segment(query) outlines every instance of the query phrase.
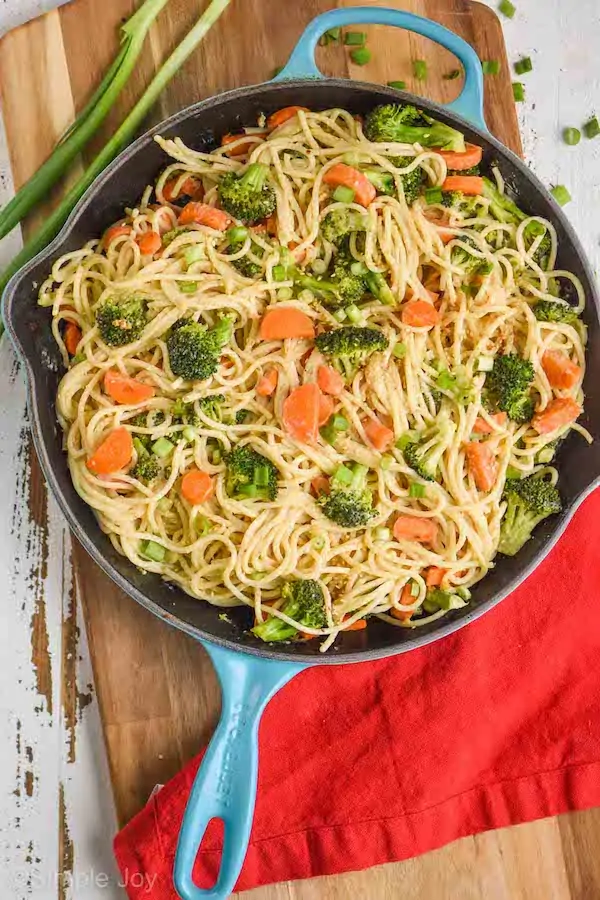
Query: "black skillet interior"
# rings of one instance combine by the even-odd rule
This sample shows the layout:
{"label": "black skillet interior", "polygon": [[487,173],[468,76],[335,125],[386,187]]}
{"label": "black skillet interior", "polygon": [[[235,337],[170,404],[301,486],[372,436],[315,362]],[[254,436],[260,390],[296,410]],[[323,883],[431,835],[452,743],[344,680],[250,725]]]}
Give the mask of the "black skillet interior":
{"label": "black skillet interior", "polygon": [[181,139],[195,149],[211,150],[223,134],[255,123],[259,114],[295,103],[315,109],[341,107],[363,114],[378,103],[400,98],[417,103],[451,125],[457,125],[469,140],[485,145],[485,162],[497,160],[522,209],[552,219],[558,231],[560,266],[579,275],[589,300],[585,318],[589,331],[589,343],[585,415],[581,420],[597,440],[600,436],[600,332],[597,297],[581,247],[565,217],[522,162],[499,143],[452,116],[435,104],[377,86],[340,80],[288,82],[241,89],[210,99],[176,115],[135,142],[90,190],[60,236],[9,284],[4,300],[5,323],[24,360],[29,386],[34,436],[44,472],[74,532],[95,560],[125,591],[156,614],[193,635],[261,655],[325,663],[374,658],[400,652],[441,637],[472,620],[512,591],[532,570],[560,534],[577,504],[600,480],[600,446],[588,446],[578,434],[571,435],[560,450],[559,461],[565,512],[544,522],[517,558],[499,558],[498,564],[474,590],[472,604],[429,625],[412,630],[395,628],[375,620],[366,631],[343,635],[326,655],[319,654],[317,642],[267,647],[248,633],[250,614],[246,608],[233,608],[229,613],[230,623],[218,617],[222,610],[192,598],[152,574],[144,574],[116,552],[98,526],[92,511],[79,497],[73,488],[62,447],[62,435],[55,416],[55,397],[63,366],[51,334],[49,311],[36,306],[36,290],[47,275],[53,261],[63,253],[78,248],[121,217],[123,208],[133,204],[168,161],[152,137],[156,133]]}

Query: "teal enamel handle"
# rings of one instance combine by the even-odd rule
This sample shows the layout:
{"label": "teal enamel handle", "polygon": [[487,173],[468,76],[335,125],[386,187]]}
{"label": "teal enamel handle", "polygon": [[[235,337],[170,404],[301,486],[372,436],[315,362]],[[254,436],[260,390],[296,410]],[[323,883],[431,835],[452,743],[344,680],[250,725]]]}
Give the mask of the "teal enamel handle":
{"label": "teal enamel handle", "polygon": [[480,60],[472,47],[463,39],[437,22],[398,9],[371,7],[351,7],[332,10],[313,19],[300,38],[284,68],[273,80],[277,82],[290,79],[323,77],[315,62],[315,52],[320,36],[332,28],[349,25],[374,24],[395,26],[419,34],[436,42],[455,55],[463,65],[465,78],[463,90],[457,99],[446,105],[447,109],[460,116],[482,130],[487,130],[483,114],[483,76]]}
{"label": "teal enamel handle", "polygon": [[[250,838],[256,794],[258,766],[258,726],[264,708],[273,695],[305,666],[271,660],[231,651],[203,642],[217,671],[222,691],[222,708],[219,723],[201,764],[190,793],[178,841],[173,878],[176,890],[181,900],[225,900],[232,892],[242,867]],[[193,881],[193,869],[198,850],[208,825],[212,818],[222,819],[224,826],[224,839],[220,870],[215,886],[209,890],[198,887]]]}

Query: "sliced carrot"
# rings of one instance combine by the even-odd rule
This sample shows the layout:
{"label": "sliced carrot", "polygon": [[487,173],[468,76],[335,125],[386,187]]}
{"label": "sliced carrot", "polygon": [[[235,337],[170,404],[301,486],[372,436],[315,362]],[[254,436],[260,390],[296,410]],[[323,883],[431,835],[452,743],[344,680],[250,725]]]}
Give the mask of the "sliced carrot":
{"label": "sliced carrot", "polygon": [[431,566],[426,571],[426,575],[425,579],[427,587],[437,587],[441,584],[446,573],[445,569],[439,567]]}
{"label": "sliced carrot", "polygon": [[565,425],[569,424],[577,419],[582,411],[581,407],[571,398],[554,398],[545,409],[535,414],[532,420],[532,427],[540,434],[546,434],[552,432]]}
{"label": "sliced carrot", "polygon": [[131,460],[133,453],[133,442],[128,429],[122,426],[112,431],[98,447],[87,462],[87,468],[95,474],[100,475],[105,475],[113,473],[125,467]]}
{"label": "sliced carrot", "polygon": [[151,399],[155,394],[155,388],[148,384],[144,384],[133,378],[122,374],[114,369],[109,369],[104,376],[104,387],[107,394],[118,403],[123,404],[137,404]]}
{"label": "sliced carrot", "polygon": [[370,419],[364,423],[365,433],[372,446],[378,451],[383,452],[388,448],[393,441],[394,437],[394,432],[389,428],[382,424],[379,420]]}
{"label": "sliced carrot", "polygon": [[334,396],[339,396],[343,391],[345,387],[344,379],[338,371],[332,367],[327,365],[323,365],[318,368],[317,375],[317,382],[322,392]]}
{"label": "sliced carrot", "polygon": [[497,482],[498,474],[498,464],[494,453],[489,443],[473,441],[465,444],[465,454],[468,468],[473,476],[478,490],[486,492],[491,490]]}
{"label": "sliced carrot", "polygon": [[483,177],[471,175],[453,175],[446,178],[442,185],[442,191],[457,191],[472,196],[478,196],[483,194],[484,186]]}
{"label": "sliced carrot", "polygon": [[318,423],[320,427],[326,423],[333,413],[334,407],[334,401],[330,396],[321,394],[319,401],[319,412]]}
{"label": "sliced carrot", "polygon": [[316,442],[318,437],[318,428],[321,394],[318,387],[315,383],[307,383],[296,388],[289,394],[283,404],[283,424],[286,431],[295,439],[304,442]]}
{"label": "sliced carrot", "polygon": [[167,202],[172,202],[180,196],[187,196],[197,200],[201,199],[203,194],[203,186],[201,181],[193,176],[187,177],[180,185],[176,194],[175,189],[180,179],[180,175],[167,180],[162,190],[162,195]]}
{"label": "sliced carrot", "polygon": [[270,368],[259,380],[256,387],[256,393],[260,396],[267,397],[272,395],[277,387],[278,379],[278,370],[275,368]]}
{"label": "sliced carrot", "polygon": [[432,543],[438,535],[438,525],[431,519],[422,518],[406,515],[399,515],[394,523],[393,530],[394,537],[398,540],[402,539],[424,543]]}
{"label": "sliced carrot", "polygon": [[[366,619],[359,619],[348,626],[344,628],[344,631],[358,631],[365,630],[368,626]],[[341,621],[345,622],[351,617],[347,616]]]}
{"label": "sliced carrot", "polygon": [[310,112],[308,108],[300,106],[289,106],[276,111],[267,118],[267,127],[270,129],[275,129],[296,116],[299,111]]}
{"label": "sliced carrot", "polygon": [[433,304],[424,300],[410,300],[404,306],[402,310],[401,317],[403,324],[415,327],[422,327],[431,328],[438,322],[439,314]]}
{"label": "sliced carrot", "polygon": [[123,224],[117,224],[108,228],[104,234],[102,242],[104,247],[108,247],[116,238],[129,235],[132,231],[131,226]]}
{"label": "sliced carrot", "polygon": [[317,497],[322,493],[329,494],[330,490],[330,483],[328,478],[324,476],[317,476],[311,483],[311,488],[313,492]]}
{"label": "sliced carrot", "polygon": [[142,255],[154,255],[162,248],[162,241],[160,235],[154,231],[147,231],[136,239]]}
{"label": "sliced carrot", "polygon": [[[494,430],[484,417],[477,417],[472,430],[476,434],[492,434]],[[505,425],[507,418],[507,414],[504,412],[499,412],[488,417],[500,426]]]}
{"label": "sliced carrot", "polygon": [[328,170],[323,178],[323,182],[330,186],[344,186],[350,188],[354,191],[354,198],[357,203],[365,207],[369,206],[376,196],[376,189],[366,176],[358,170],[343,163],[337,163]]}
{"label": "sliced carrot", "polygon": [[465,143],[466,150],[464,152],[435,150],[436,154],[441,156],[446,162],[448,169],[457,170],[465,170],[480,164],[483,154],[483,148],[477,145]]}
{"label": "sliced carrot", "polygon": [[313,322],[307,314],[293,307],[279,305],[267,311],[263,318],[260,327],[260,337],[264,340],[280,340],[292,338],[314,338],[315,332]]}
{"label": "sliced carrot", "polygon": [[542,366],[550,384],[553,388],[560,389],[570,389],[576,384],[581,376],[581,367],[575,363],[563,352],[556,350],[547,350],[542,357]]}
{"label": "sliced carrot", "polygon": [[441,227],[443,228],[438,228],[437,233],[443,244],[447,244],[457,236],[455,232],[448,229]]}
{"label": "sliced carrot", "polygon": [[227,151],[227,155],[232,157],[243,155],[257,145],[256,135],[253,135],[252,138],[244,133],[228,133],[221,138],[221,146],[225,147],[238,141],[241,142],[234,147],[229,148]]}
{"label": "sliced carrot", "polygon": [[66,349],[71,356],[76,355],[78,345],[82,337],[81,329],[74,322],[68,321],[66,325],[63,337]]}
{"label": "sliced carrot", "polygon": [[203,503],[211,497],[214,491],[214,485],[210,476],[204,472],[194,468],[183,476],[181,484],[181,493],[184,499],[193,506]]}
{"label": "sliced carrot", "polygon": [[195,201],[190,201],[183,209],[179,217],[179,224],[184,225],[195,224],[204,225],[219,231],[224,231],[228,228],[231,221],[230,217],[223,211],[212,206]]}
{"label": "sliced carrot", "polygon": [[[401,596],[400,601],[402,605],[407,606],[413,605],[416,598],[412,595],[411,583],[409,582],[404,585]],[[401,621],[408,621],[414,613],[414,610],[401,610],[393,607],[390,611],[391,616]]]}

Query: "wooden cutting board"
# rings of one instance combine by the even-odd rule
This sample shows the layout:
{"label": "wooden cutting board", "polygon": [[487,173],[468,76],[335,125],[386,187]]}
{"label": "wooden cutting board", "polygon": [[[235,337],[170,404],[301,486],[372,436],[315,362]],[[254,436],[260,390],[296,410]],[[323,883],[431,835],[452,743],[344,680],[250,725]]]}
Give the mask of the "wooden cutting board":
{"label": "wooden cutting board", "polygon": [[[78,545],[73,554],[93,665],[119,821],[124,824],[143,806],[155,784],[167,780],[207,742],[217,719],[220,695],[212,668],[203,650],[191,639],[165,626],[129,599],[100,572]],[[592,810],[469,838],[420,858],[359,873],[265,888],[251,893],[258,900],[359,897],[371,900],[386,898],[497,900],[592,900],[597,897],[600,814]],[[115,53],[118,22],[133,11],[135,0],[77,0],[12,32],[0,42],[0,89],[15,181],[18,186],[39,166],[100,78]],[[194,101],[232,87],[264,81],[286,59],[307,21],[329,8],[354,4],[327,0],[236,0],[168,89],[151,119],[156,121]],[[320,50],[320,64],[325,73],[376,81],[404,80],[413,91],[446,102],[458,94],[461,82],[444,80],[442,76],[457,66],[452,56],[429,41],[394,29],[372,28],[368,31],[374,59],[363,69],[352,65],[342,46]],[[501,74],[486,79],[486,118],[492,132],[519,154],[521,146],[511,89],[511,79],[500,23],[488,7],[465,0],[388,0],[388,4],[438,20],[471,42],[481,58],[501,60]],[[126,112],[158,65],[204,7],[202,0],[171,0],[152,31],[134,78],[85,158],[90,158]],[[32,513],[38,522],[44,519],[45,498],[36,461],[33,465]],[[428,61],[429,75],[426,84],[413,81],[411,59]]]}

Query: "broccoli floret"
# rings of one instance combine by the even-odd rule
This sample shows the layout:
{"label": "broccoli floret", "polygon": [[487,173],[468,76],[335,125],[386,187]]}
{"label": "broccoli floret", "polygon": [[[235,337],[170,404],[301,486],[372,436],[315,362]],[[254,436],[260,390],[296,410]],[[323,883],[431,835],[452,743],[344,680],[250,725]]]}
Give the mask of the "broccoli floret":
{"label": "broccoli floret", "polygon": [[209,418],[221,423],[224,421],[223,416],[222,404],[225,400],[225,396],[222,394],[216,394],[202,398],[198,401],[201,411]]}
{"label": "broccoli floret", "polygon": [[235,418],[235,425],[241,424],[245,424],[244,423],[248,418],[250,414],[250,410],[245,409],[241,409],[236,411]]}
{"label": "broccoli floret", "polygon": [[551,483],[543,478],[533,475],[522,479],[507,482],[504,491],[504,498],[507,502],[507,507],[502,521],[498,551],[506,555],[513,556],[518,552],[530,537],[537,524],[550,515],[560,512],[562,508],[559,492]]}
{"label": "broccoli floret", "polygon": [[[255,278],[263,273],[262,266],[245,255],[238,259],[231,261],[231,265],[244,276],[248,278]],[[244,242],[240,241],[231,241],[228,245],[228,252],[233,255],[241,250]],[[251,242],[250,249],[253,255],[261,259],[264,254],[263,248]]]}
{"label": "broccoli floret", "polygon": [[131,297],[120,300],[110,299],[104,302],[96,312],[96,321],[102,340],[107,344],[113,346],[122,346],[137,340],[147,323],[147,308],[145,300],[135,297]]}
{"label": "broccoli floret", "polygon": [[371,355],[375,352],[387,349],[389,341],[380,330],[368,327],[344,326],[330,331],[324,332],[316,337],[315,342],[316,346],[330,361],[347,380],[351,380],[360,368],[365,365]]}
{"label": "broccoli floret", "polygon": [[458,211],[466,218],[476,218],[480,213],[480,198],[477,196],[468,196],[459,191],[444,191],[442,194],[442,205],[448,208],[452,208]]}
{"label": "broccoli floret", "polygon": [[473,276],[484,276],[490,274],[493,269],[493,264],[489,261],[476,256],[469,251],[464,244],[479,250],[478,246],[473,238],[460,236],[461,244],[457,244],[452,248],[451,255],[451,260],[454,265],[458,265],[462,267],[465,274]]}
{"label": "broccoli floret", "polygon": [[366,116],[364,129],[367,140],[374,142],[396,142],[412,144],[418,143],[425,147],[437,147],[443,149],[464,152],[465,142],[463,133],[428,116],[420,110],[410,104],[385,104],[376,107]]}
{"label": "broccoli floret", "polygon": [[457,426],[447,414],[439,414],[433,425],[417,436],[415,441],[407,442],[402,451],[406,462],[422,479],[429,481],[435,481],[437,477],[440,463],[444,453],[452,443]]}
{"label": "broccoli floret", "polygon": [[162,241],[163,247],[166,247],[182,234],[193,230],[184,226],[178,226],[162,234]]}
{"label": "broccoli floret", "polygon": [[223,207],[230,215],[246,224],[253,224],[271,215],[276,207],[276,195],[272,186],[268,183],[269,167],[260,163],[252,163],[241,176],[234,172],[229,172],[222,176],[218,189],[219,198]]}
{"label": "broccoli floret", "polygon": [[364,169],[363,173],[373,185],[379,193],[390,196],[394,195],[396,191],[395,179],[391,173],[377,169]]}
{"label": "broccoli floret", "polygon": [[[325,611],[325,603],[323,591],[319,582],[311,579],[304,579],[287,582],[282,589],[281,596],[284,601],[280,611],[285,614],[303,626],[313,628],[325,628],[327,621]],[[296,637],[299,630],[274,616],[270,616],[262,623],[253,627],[252,632],[265,642],[285,641]]]}
{"label": "broccoli floret", "polygon": [[506,223],[519,223],[525,220],[527,217],[519,208],[513,200],[505,193],[500,192],[495,184],[489,178],[483,177],[483,196],[489,200],[490,204],[489,208],[492,215],[499,221]]}
{"label": "broccoli floret", "polygon": [[338,293],[343,305],[351,304],[360,301],[366,292],[366,286],[365,279],[362,275],[353,273],[351,267],[356,261],[347,250],[340,249],[334,258],[331,276],[337,288]]}
{"label": "broccoli floret", "polygon": [[167,347],[171,369],[174,374],[189,381],[204,380],[214,375],[218,368],[221,351],[232,335],[232,320],[224,316],[211,330],[207,326],[191,320],[184,320],[183,324],[176,323],[167,341]]}
{"label": "broccoli floret", "polygon": [[260,454],[251,447],[247,445],[242,447],[237,447],[229,453],[226,459],[227,471],[225,486],[228,496],[238,499],[255,499],[273,501],[277,498],[278,490],[277,480],[279,472],[275,465],[268,459]]}
{"label": "broccoli floret", "polygon": [[[411,206],[420,195],[427,178],[426,173],[419,165],[409,172],[400,174],[400,177],[403,187],[405,202]],[[405,168],[414,161],[414,157],[406,157],[403,156],[391,158],[390,161],[399,168]]]}
{"label": "broccoli floret", "polygon": [[533,306],[533,311],[536,318],[540,321],[573,325],[579,321],[578,313],[566,303],[561,301],[540,300]]}
{"label": "broccoli floret", "polygon": [[343,481],[335,476],[331,482],[331,491],[329,495],[325,494],[320,495],[317,502],[321,505],[324,513],[327,517],[341,527],[354,529],[366,527],[367,523],[377,514],[372,505],[372,495],[366,485],[368,468],[362,465],[354,464],[352,468],[344,466],[343,471],[351,473],[351,477]]}
{"label": "broccoli floret", "polygon": [[365,281],[368,289],[372,296],[384,305],[392,306],[396,306],[396,299],[382,273],[368,272],[365,276]]}
{"label": "broccoli floret", "polygon": [[550,234],[547,229],[536,220],[534,220],[525,227],[523,233],[523,237],[528,250],[540,235],[544,235],[543,236],[532,257],[535,262],[544,270],[548,270],[552,244]]}
{"label": "broccoli floret", "polygon": [[531,419],[534,409],[529,390],[534,377],[534,368],[532,363],[516,354],[498,355],[494,361],[493,368],[487,375],[485,385],[487,395],[497,406],[501,410],[507,413],[508,417],[518,423],[524,423]]}
{"label": "broccoli floret", "polygon": [[437,377],[436,384],[438,389],[449,392],[458,404],[464,406],[472,402],[474,395],[474,385],[463,366],[457,366],[453,373],[446,369],[442,370]]}
{"label": "broccoli floret", "polygon": [[180,398],[178,398],[171,408],[171,415],[174,423],[181,424],[190,425],[195,427],[199,425],[200,421],[193,402],[186,403]]}
{"label": "broccoli floret", "polygon": [[336,245],[343,243],[349,236],[353,232],[365,232],[366,224],[365,216],[353,209],[338,208],[328,213],[321,222],[321,233],[324,239]]}
{"label": "broccoli floret", "polygon": [[160,466],[156,456],[148,455],[140,456],[135,466],[131,472],[131,476],[146,484],[155,479],[158,475],[160,470]]}
{"label": "broccoli floret", "polygon": [[473,166],[466,169],[456,170],[458,169],[448,169],[446,173],[450,176],[456,175],[461,176],[480,175],[480,168],[479,164]]}

